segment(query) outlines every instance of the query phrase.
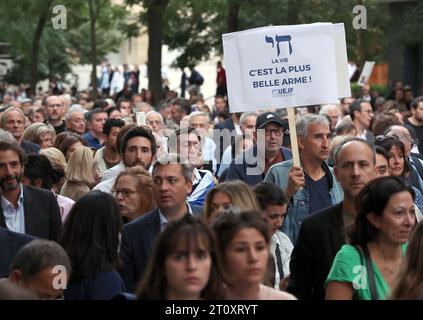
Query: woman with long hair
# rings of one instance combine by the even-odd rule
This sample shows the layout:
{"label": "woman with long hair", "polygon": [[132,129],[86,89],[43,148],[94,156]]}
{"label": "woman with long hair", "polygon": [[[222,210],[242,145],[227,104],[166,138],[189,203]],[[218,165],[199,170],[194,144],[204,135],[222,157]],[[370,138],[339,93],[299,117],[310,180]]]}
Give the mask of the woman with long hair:
{"label": "woman with long hair", "polygon": [[161,232],[155,243],[146,271],[137,291],[137,298],[151,300],[187,300],[210,299],[223,299],[222,285],[218,271],[215,240],[213,233],[206,223],[200,218],[187,215],[181,219],[170,223],[163,232]]}
{"label": "woman with long hair", "polygon": [[123,281],[116,269],[118,261],[119,234],[121,230],[121,221],[116,202],[112,195],[95,190],[85,195],[76,202],[69,214],[64,224],[62,236],[59,242],[68,254],[72,267],[72,272],[68,286],[64,293],[65,299],[74,300],[107,300],[115,297],[124,291]]}
{"label": "woman with long hair", "polygon": [[225,298],[229,300],[292,300],[296,298],[292,295],[263,284],[267,270],[267,265],[269,257],[269,243],[270,239],[269,224],[267,219],[261,211],[246,211],[239,213],[229,211],[221,214],[213,224],[213,230],[218,237],[219,263],[221,272],[225,286]]}
{"label": "woman with long hair", "polygon": [[353,231],[351,235],[351,244],[343,245],[334,260],[326,282],[326,300],[349,300],[353,299],[364,300],[373,300],[384,299],[388,296],[393,285],[398,276],[403,259],[405,248],[416,222],[414,202],[414,191],[401,177],[381,177],[372,181],[360,191],[356,199],[356,206],[357,214]]}

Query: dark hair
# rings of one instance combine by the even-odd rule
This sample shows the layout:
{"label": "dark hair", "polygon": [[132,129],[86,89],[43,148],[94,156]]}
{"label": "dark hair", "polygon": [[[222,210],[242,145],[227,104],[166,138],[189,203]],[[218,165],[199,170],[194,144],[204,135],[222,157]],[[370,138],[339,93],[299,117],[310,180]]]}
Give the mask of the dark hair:
{"label": "dark hair", "polygon": [[129,140],[135,137],[143,137],[149,140],[150,141],[152,154],[154,156],[156,153],[156,147],[157,149],[155,138],[151,131],[144,127],[135,127],[135,128],[128,130],[122,139],[122,143],[120,145],[120,153],[124,155]]}
{"label": "dark hair", "polygon": [[174,98],[176,99],[172,99],[170,102],[171,105],[175,105],[179,106],[180,111],[185,112],[187,116],[188,115],[191,113],[191,107],[190,103],[187,99],[183,98]]}
{"label": "dark hair", "polygon": [[25,160],[25,153],[17,143],[12,143],[5,141],[0,141],[0,151],[10,151],[14,152],[18,155],[20,163],[23,167]]}
{"label": "dark hair", "polygon": [[385,133],[391,126],[396,125],[401,125],[401,123],[395,114],[392,113],[387,111],[383,111],[375,117],[372,128],[374,136],[385,134]]}
{"label": "dark hair", "polygon": [[111,114],[113,111],[119,111],[120,113],[120,109],[117,107],[109,107],[109,109],[108,107],[106,111],[108,116],[109,118]]}
{"label": "dark hair", "polygon": [[95,108],[97,109],[93,109],[90,111],[85,113],[85,118],[87,122],[91,122],[95,114],[106,113],[107,115],[107,111],[101,108]]}
{"label": "dark hair", "polygon": [[120,153],[121,147],[121,145],[123,138],[128,131],[132,129],[137,127],[136,124],[127,124],[123,126],[119,132],[116,139],[116,148]]}
{"label": "dark hair", "polygon": [[381,155],[389,162],[389,155],[387,151],[382,147],[378,145],[375,145],[374,148],[376,154]]}
{"label": "dark hair", "polygon": [[165,264],[167,257],[174,253],[180,243],[185,243],[188,251],[195,251],[204,249],[199,246],[199,242],[205,245],[205,250],[210,253],[212,262],[211,267],[210,277],[207,285],[201,294],[201,298],[206,299],[223,299],[223,294],[221,278],[217,266],[217,254],[215,238],[213,233],[209,226],[200,218],[187,214],[182,218],[170,223],[155,241],[154,248],[145,273],[137,291],[137,299],[143,299],[158,300],[166,299],[166,293],[167,287],[165,271]]}
{"label": "dark hair", "polygon": [[260,211],[255,210],[251,211],[246,211],[239,213],[234,212],[229,210],[221,214],[216,220],[213,225],[213,229],[216,235],[218,235],[217,242],[219,253],[218,257],[220,258],[219,263],[223,277],[225,273],[225,271],[223,260],[226,250],[238,232],[243,229],[248,228],[252,228],[256,230],[264,237],[266,244],[268,244],[270,240],[269,225],[266,216]]}
{"label": "dark hair", "polygon": [[42,239],[37,239],[30,242],[21,248],[16,255],[13,260],[10,267],[10,273],[14,270],[19,270],[22,274],[23,280],[29,280],[39,272],[47,268],[53,268],[60,265],[66,268],[67,275],[71,274],[71,265],[68,256],[63,248],[56,242]]}
{"label": "dark hair", "polygon": [[374,144],[375,146],[379,146],[383,148],[388,152],[388,157],[390,151],[393,146],[395,146],[400,149],[403,154],[404,162],[404,169],[402,174],[404,175],[406,173],[410,171],[410,166],[409,168],[408,162],[405,157],[405,147],[402,141],[395,137],[391,136],[388,137],[384,136],[376,136]]}
{"label": "dark hair", "polygon": [[52,184],[53,168],[49,160],[45,155],[37,154],[31,154],[27,156],[26,161],[24,167],[24,176],[31,180],[31,184],[34,184],[34,180],[41,179],[42,184],[41,185],[43,189],[51,190]]}
{"label": "dark hair", "polygon": [[273,183],[267,182],[261,182],[254,187],[253,190],[255,194],[261,209],[264,210],[266,209],[268,205],[276,205],[280,206],[284,205],[288,203],[288,199],[284,191],[277,185]]}
{"label": "dark hair", "polygon": [[104,133],[107,137],[109,135],[113,127],[115,127],[122,128],[125,124],[125,122],[123,120],[119,119],[107,119],[103,126],[103,135]]}
{"label": "dark hair", "polygon": [[419,103],[422,102],[423,102],[423,96],[419,96],[414,99],[413,100],[410,105],[410,108],[415,109],[417,109]]}
{"label": "dark hair", "polygon": [[357,214],[355,220],[355,224],[351,236],[351,244],[365,246],[370,241],[374,240],[377,235],[378,231],[368,220],[367,217],[369,213],[373,213],[379,217],[383,217],[383,212],[389,200],[394,194],[405,191],[410,193],[414,202],[415,196],[413,188],[405,182],[405,180],[400,177],[381,177],[371,181],[363,188],[357,196],[355,203]]}
{"label": "dark hair", "polygon": [[177,150],[178,144],[177,142],[180,142],[179,137],[182,135],[188,135],[192,133],[196,135],[201,145],[202,141],[201,136],[196,129],[192,127],[187,127],[189,128],[183,127],[185,128],[180,128],[175,130],[169,134],[168,139],[167,145],[171,153],[172,152],[178,153],[179,151]]}
{"label": "dark hair", "polygon": [[127,102],[131,104],[132,105],[131,101],[129,99],[122,97],[118,99],[116,103],[116,106],[120,111],[121,107],[121,103],[123,102]]}
{"label": "dark hair", "polygon": [[63,141],[71,134],[74,132],[68,131],[64,131],[62,132],[57,134],[53,144],[53,147],[60,150],[60,146]]}
{"label": "dark hair", "polygon": [[354,121],[355,117],[355,111],[361,112],[361,107],[362,103],[367,103],[367,101],[363,99],[359,98],[360,99],[356,99],[349,107],[348,112],[352,120]]}
{"label": "dark hair", "polygon": [[78,134],[74,133],[70,133],[72,134],[67,135],[61,143],[58,148],[63,154],[66,158],[66,153],[69,148],[70,147],[75,143],[79,142],[83,145],[86,146],[88,145],[86,139],[82,136]]}
{"label": "dark hair", "polygon": [[104,110],[108,105],[108,103],[103,99],[96,99],[93,105],[93,109],[91,110],[94,110],[99,109],[104,111]]}
{"label": "dark hair", "polygon": [[121,220],[117,204],[112,195],[97,190],[93,190],[86,194],[77,201],[69,213],[63,227],[63,231],[62,236],[59,242],[69,255],[73,270],[70,280],[77,280],[88,277],[100,272],[106,272],[111,271],[116,267],[118,260],[119,235],[121,228]]}

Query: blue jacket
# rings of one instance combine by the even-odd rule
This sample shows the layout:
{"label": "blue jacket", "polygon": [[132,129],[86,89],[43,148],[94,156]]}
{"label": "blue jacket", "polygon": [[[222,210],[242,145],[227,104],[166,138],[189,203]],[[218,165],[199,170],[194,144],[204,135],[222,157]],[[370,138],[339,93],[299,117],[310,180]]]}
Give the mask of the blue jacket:
{"label": "blue jacket", "polygon": [[[262,164],[256,162],[254,157],[257,157],[257,146],[256,146],[243,152],[241,155],[234,159],[229,167],[227,175],[225,181],[234,180],[241,180],[245,182],[252,187],[261,182],[262,182],[265,176],[264,173],[264,159]],[[292,155],[291,150],[281,146],[281,150],[284,160],[292,159]]]}
{"label": "blue jacket", "polygon": [[[290,201],[282,231],[288,235],[294,245],[298,236],[302,222],[309,216],[308,207],[309,209],[309,196],[306,186],[297,192]],[[265,181],[275,183],[284,190],[286,190],[288,183],[288,176],[292,166],[293,166],[293,160],[289,160],[274,165],[270,168],[264,180]],[[322,167],[323,169],[329,177],[329,193],[333,206],[343,200],[343,192],[339,183],[334,178],[333,169],[327,166],[326,162],[322,162]]]}

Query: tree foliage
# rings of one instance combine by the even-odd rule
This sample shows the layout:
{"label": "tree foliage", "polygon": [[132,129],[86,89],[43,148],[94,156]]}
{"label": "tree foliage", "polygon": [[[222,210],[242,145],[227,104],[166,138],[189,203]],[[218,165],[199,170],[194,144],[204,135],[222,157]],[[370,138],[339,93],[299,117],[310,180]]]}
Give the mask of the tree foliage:
{"label": "tree foliage", "polygon": [[[72,64],[89,63],[90,51],[89,20],[88,4],[87,0],[52,0],[49,8],[45,26],[41,37],[38,57],[37,74],[37,79],[41,80],[56,77],[63,79],[70,72]],[[9,52],[13,59],[14,65],[12,72],[8,74],[7,81],[18,84],[30,82],[31,50],[34,35],[38,20],[45,10],[46,0],[20,0],[15,2],[13,6],[4,1],[0,1],[0,42],[10,42]],[[103,0],[101,9],[98,17],[96,30],[98,59],[99,60],[111,51],[117,51],[119,44],[126,38],[122,34],[126,12],[123,7],[112,4],[110,0]],[[53,7],[58,4],[65,6],[67,11],[67,29],[53,29],[52,18],[56,16],[52,11]]]}

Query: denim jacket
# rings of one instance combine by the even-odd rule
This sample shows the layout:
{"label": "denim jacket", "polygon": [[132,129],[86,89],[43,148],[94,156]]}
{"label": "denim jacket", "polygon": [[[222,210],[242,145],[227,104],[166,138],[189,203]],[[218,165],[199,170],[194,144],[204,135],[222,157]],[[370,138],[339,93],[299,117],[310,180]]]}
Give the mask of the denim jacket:
{"label": "denim jacket", "polygon": [[[309,195],[306,187],[303,187],[293,196],[289,203],[284,224],[281,231],[288,235],[294,245],[298,236],[302,222],[309,215],[308,211],[309,205]],[[264,180],[265,181],[275,183],[284,190],[286,190],[288,183],[288,176],[292,166],[293,166],[293,160],[289,160],[273,165],[269,170]],[[328,166],[325,161],[321,164],[323,169],[329,176],[329,192],[332,204],[334,205],[343,200],[343,192],[341,187],[334,177],[333,169]]]}

